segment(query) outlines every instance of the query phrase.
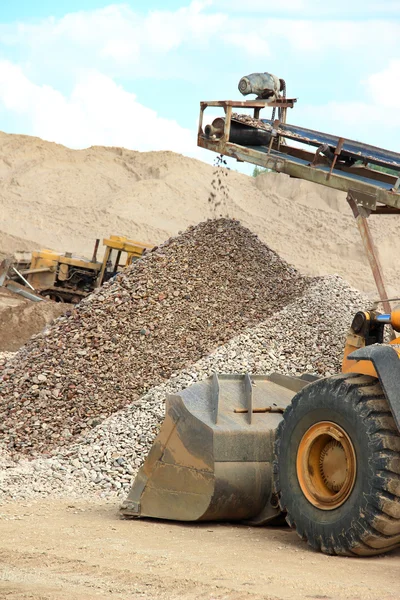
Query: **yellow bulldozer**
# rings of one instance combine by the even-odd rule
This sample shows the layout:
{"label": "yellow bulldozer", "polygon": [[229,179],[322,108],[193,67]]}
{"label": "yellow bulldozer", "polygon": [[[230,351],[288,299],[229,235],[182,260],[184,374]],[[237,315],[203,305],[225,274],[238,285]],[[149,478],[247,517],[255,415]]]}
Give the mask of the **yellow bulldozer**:
{"label": "yellow bulldozer", "polygon": [[92,258],[88,259],[68,252],[62,253],[47,249],[32,252],[30,256],[17,256],[17,260],[8,265],[9,279],[5,281],[5,286],[34,300],[43,297],[59,302],[77,303],[106,281],[115,276],[120,270],[139,258],[154,246],[132,240],[122,236],[112,235],[102,240],[105,250],[102,262],[97,261],[97,255],[100,239],[96,240]]}
{"label": "yellow bulldozer", "polygon": [[[382,273],[367,221],[370,214],[400,214],[400,154],[339,137],[286,124],[286,112],[296,102],[279,94],[285,87],[282,80],[264,73],[249,75],[240,90],[257,89],[258,99],[251,101],[213,101],[201,103],[198,145],[218,153],[345,191],[362,236],[385,312],[379,312],[376,304],[369,310],[355,314],[346,342],[341,374],[324,378],[307,375],[297,378],[279,374],[261,375],[242,374],[213,376],[167,398],[165,421],[120,510],[125,517],[148,517],[186,521],[241,521],[255,525],[279,522],[283,518],[313,548],[332,555],[367,556],[386,552],[400,546],[400,346],[394,332],[400,332],[400,307],[392,310],[385,291]],[[225,116],[202,129],[203,112],[208,106],[224,108]],[[250,118],[231,114],[235,107],[255,110]],[[272,106],[272,119],[260,119],[260,109]]]}

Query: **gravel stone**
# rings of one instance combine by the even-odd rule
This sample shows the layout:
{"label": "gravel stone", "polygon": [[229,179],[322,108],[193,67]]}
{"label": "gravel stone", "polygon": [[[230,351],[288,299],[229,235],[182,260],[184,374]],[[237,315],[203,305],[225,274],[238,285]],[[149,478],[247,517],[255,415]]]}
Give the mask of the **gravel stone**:
{"label": "gravel stone", "polygon": [[190,367],[176,372],[168,381],[154,387],[141,397],[139,402],[131,403],[90,429],[70,446],[60,445],[50,457],[14,460],[4,447],[0,455],[0,500],[52,496],[78,497],[89,496],[121,499],[127,495],[133,478],[147,455],[164,417],[165,397],[209,376],[213,373],[266,373],[277,371],[286,374],[301,375],[305,370],[322,376],[340,371],[345,337],[355,312],[368,306],[368,300],[336,276],[315,279],[304,294],[263,322],[247,329]]}
{"label": "gravel stone", "polygon": [[2,443],[12,455],[38,456],[72,443],[115,412],[136,401],[153,387],[167,381],[173,373],[188,367],[247,328],[263,321],[305,291],[310,282],[284,261],[247,229],[234,220],[218,219],[202,223],[154,250],[96,291],[34,338],[1,367],[0,400],[0,422],[5,428]]}

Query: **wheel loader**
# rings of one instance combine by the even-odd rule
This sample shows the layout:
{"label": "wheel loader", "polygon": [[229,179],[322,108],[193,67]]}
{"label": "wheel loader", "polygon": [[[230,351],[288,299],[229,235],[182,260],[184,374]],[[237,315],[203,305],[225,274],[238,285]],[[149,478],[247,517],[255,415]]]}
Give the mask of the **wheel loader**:
{"label": "wheel loader", "polygon": [[[238,86],[248,93],[251,82],[256,83],[256,101],[210,101],[201,103],[198,145],[218,153],[345,191],[358,225],[385,312],[379,312],[377,303],[369,310],[355,314],[346,340],[341,374],[324,378],[307,375],[297,378],[280,374],[262,375],[241,374],[213,376],[167,398],[165,421],[120,510],[125,517],[149,517],[182,521],[238,521],[254,525],[276,523],[283,518],[313,548],[332,555],[367,556],[383,553],[400,546],[400,346],[394,332],[400,332],[400,306],[392,310],[385,290],[382,271],[366,218],[372,214],[400,214],[400,154],[339,137],[286,124],[286,112],[296,102],[278,94],[287,88],[278,77],[246,77],[247,86]],[[203,112],[208,106],[224,108],[225,115],[203,129]],[[233,107],[255,109],[252,118],[232,114]],[[272,106],[273,119],[260,119],[260,109]],[[387,173],[375,169],[376,165],[385,167]],[[307,145],[317,148],[314,154],[307,149]],[[287,141],[296,140],[297,144],[291,147]]]}
{"label": "wheel loader", "polygon": [[400,331],[400,308],[389,314],[379,314],[375,311],[360,312],[355,316],[347,338],[341,374],[321,379],[306,376],[300,379],[281,375],[216,375],[167,398],[165,420],[121,510],[126,517],[150,517],[183,521],[242,521],[256,526],[275,522],[284,516],[291,527],[314,548],[329,554],[367,556],[389,551],[400,545],[400,346],[393,342],[383,344],[385,323]]}

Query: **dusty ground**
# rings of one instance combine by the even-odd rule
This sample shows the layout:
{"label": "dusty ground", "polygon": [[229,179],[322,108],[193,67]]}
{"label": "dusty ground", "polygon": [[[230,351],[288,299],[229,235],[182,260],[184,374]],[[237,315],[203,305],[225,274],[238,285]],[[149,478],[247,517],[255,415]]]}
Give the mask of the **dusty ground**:
{"label": "dusty ground", "polygon": [[35,334],[39,332],[55,318],[62,314],[71,307],[70,305],[48,301],[38,302],[32,302],[2,287],[0,290],[0,352],[12,352],[17,350]]}
{"label": "dusty ground", "polygon": [[0,598],[10,600],[90,600],[105,598],[112,600],[136,598],[168,600],[218,599],[233,600],[249,599],[282,600],[296,599],[353,600],[397,600],[400,595],[400,552],[371,559],[333,558],[314,553],[287,528],[255,528],[219,524],[183,525],[166,522],[125,521],[118,518],[117,505],[47,500],[35,503],[12,503],[0,507]]}

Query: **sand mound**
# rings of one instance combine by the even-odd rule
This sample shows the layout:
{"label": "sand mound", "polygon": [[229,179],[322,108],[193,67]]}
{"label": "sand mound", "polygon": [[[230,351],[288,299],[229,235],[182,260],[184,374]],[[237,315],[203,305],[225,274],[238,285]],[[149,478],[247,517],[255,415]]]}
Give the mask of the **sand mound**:
{"label": "sand mound", "polygon": [[8,234],[3,231],[0,231],[0,261],[7,256],[12,255],[16,252],[21,251],[25,251],[29,252],[35,249],[40,248],[40,244],[28,239],[25,239]]}
{"label": "sand mound", "polygon": [[200,224],[148,255],[118,276],[115,282],[106,284],[34,339],[7,364],[0,396],[0,425],[11,448],[21,452],[41,451],[70,442],[76,435],[111,413],[136,400],[151,387],[169,378],[173,372],[192,364],[246,328],[262,321],[303,292],[308,282],[247,230],[234,221],[220,219]]}
{"label": "sand mound", "polygon": [[[111,233],[125,235],[147,242],[158,243],[188,227],[214,215],[208,200],[214,171],[213,166],[170,152],[153,152],[143,153],[117,148],[96,147],[77,151],[31,137],[0,133],[0,230],[10,235],[59,250],[91,255],[95,238],[107,236]],[[354,221],[342,193],[273,173],[253,178],[231,171],[226,179],[228,196],[222,207],[223,214],[238,219],[287,261],[309,275],[339,274],[358,288],[377,295]],[[382,261],[388,277],[394,284],[388,288],[392,294],[396,294],[396,281],[400,280],[397,246],[400,242],[400,225],[393,216],[371,217],[371,225],[380,249]]]}
{"label": "sand mound", "polygon": [[68,309],[69,305],[56,303],[45,301],[38,303],[34,303],[6,290],[5,288],[0,288],[0,352],[10,351],[14,351],[18,349],[29,340],[32,336],[40,331],[57,317],[62,314]]}

